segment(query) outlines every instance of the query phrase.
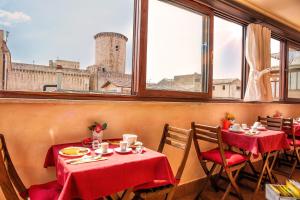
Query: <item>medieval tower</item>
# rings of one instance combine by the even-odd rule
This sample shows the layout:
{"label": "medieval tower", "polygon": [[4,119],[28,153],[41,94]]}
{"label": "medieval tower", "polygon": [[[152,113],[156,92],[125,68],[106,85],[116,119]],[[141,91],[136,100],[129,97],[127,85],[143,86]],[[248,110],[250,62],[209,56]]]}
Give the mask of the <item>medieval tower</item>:
{"label": "medieval tower", "polygon": [[119,33],[109,32],[102,32],[100,33],[99,33],[94,36],[95,40],[95,65],[105,69],[106,71],[115,72],[123,74],[125,73],[126,50],[126,47],[127,37]]}

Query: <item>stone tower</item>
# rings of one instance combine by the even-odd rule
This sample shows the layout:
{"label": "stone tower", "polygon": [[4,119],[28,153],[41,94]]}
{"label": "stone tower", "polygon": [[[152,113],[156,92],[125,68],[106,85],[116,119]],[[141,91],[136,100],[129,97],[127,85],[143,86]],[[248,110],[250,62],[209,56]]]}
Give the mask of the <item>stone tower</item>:
{"label": "stone tower", "polygon": [[124,74],[125,72],[126,50],[126,43],[128,39],[127,37],[119,33],[109,32],[103,32],[99,33],[94,36],[95,40],[95,65],[105,69],[107,71],[116,72]]}

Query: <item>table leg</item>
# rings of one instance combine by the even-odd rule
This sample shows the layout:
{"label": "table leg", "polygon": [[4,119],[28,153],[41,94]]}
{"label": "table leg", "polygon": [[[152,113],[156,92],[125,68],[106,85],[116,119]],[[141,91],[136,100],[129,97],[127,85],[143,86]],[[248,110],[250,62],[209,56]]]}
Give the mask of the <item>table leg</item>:
{"label": "table leg", "polygon": [[253,196],[253,200],[256,195],[258,191],[261,184],[262,179],[268,164],[268,161],[271,153],[269,151],[266,156],[266,158],[263,162],[263,165],[262,170],[259,176],[258,182],[254,193]]}
{"label": "table leg", "polygon": [[133,191],[133,188],[129,188],[125,191],[124,192],[122,196],[121,200],[129,200],[130,199],[130,195]]}

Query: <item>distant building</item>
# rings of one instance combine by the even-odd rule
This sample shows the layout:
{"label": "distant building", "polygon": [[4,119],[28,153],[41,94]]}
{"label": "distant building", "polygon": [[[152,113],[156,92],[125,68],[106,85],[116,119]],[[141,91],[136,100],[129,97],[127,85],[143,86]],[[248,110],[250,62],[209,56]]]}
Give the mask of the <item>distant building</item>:
{"label": "distant building", "polygon": [[241,98],[241,80],[237,79],[214,79],[213,82],[213,97],[222,98]]}
{"label": "distant building", "polygon": [[0,89],[14,91],[38,91],[89,92],[118,92],[128,94],[130,93],[131,83],[131,75],[125,74],[126,46],[127,38],[122,34],[110,32],[99,33],[94,36],[96,44],[95,53],[95,64],[84,69],[80,69],[80,63],[76,61],[60,60],[50,60],[48,65],[40,65],[24,63],[19,63],[11,62],[11,55],[4,39],[4,34],[3,30],[0,30]]}

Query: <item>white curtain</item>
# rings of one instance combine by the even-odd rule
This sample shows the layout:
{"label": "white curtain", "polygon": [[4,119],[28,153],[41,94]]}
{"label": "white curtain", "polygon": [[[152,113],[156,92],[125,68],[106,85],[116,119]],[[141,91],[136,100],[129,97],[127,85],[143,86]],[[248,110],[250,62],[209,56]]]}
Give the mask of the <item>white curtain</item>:
{"label": "white curtain", "polygon": [[270,49],[271,33],[270,29],[266,28],[259,24],[251,24],[247,26],[246,47],[246,58],[248,63],[250,67],[248,82],[245,94],[244,101],[260,101],[267,102],[272,101],[272,92],[270,78],[270,70],[269,72],[270,67],[271,57]]}

